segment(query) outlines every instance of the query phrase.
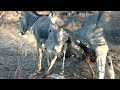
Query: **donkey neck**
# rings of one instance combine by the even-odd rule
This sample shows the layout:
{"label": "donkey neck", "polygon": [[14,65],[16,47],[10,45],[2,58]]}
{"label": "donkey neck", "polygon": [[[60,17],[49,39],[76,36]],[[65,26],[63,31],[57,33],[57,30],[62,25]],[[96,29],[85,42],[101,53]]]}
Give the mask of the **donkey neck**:
{"label": "donkey neck", "polygon": [[38,15],[31,13],[33,12],[28,12],[27,16],[26,14],[27,22],[28,26],[31,27],[36,21],[39,17]]}

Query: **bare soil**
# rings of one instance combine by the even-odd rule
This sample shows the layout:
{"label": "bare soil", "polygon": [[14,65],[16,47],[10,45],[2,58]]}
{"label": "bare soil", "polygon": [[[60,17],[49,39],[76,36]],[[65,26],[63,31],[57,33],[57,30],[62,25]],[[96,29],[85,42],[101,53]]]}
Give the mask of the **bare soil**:
{"label": "bare soil", "polygon": [[[28,31],[26,34],[27,35],[22,36],[19,31],[19,18],[20,14],[14,11],[6,11],[2,18],[0,20],[0,79],[28,79],[28,77],[36,71],[37,67],[37,59],[36,54],[37,56],[36,43],[35,39],[33,35],[33,34]],[[71,54],[71,56],[65,60],[65,71],[64,76],[65,74],[65,79],[91,79],[91,76],[90,71],[88,67],[85,62],[79,59],[78,60],[74,54]],[[114,68],[115,72],[115,77],[116,79],[120,79],[120,61],[119,63],[120,58],[119,55],[113,54],[111,55],[115,56],[112,58],[116,61],[113,61]],[[61,70],[62,60],[62,55],[61,53],[61,57],[59,57],[52,69],[51,72],[51,74],[60,74]],[[46,59],[44,59],[42,68],[42,72],[44,75],[44,73],[47,68]],[[106,71],[105,78],[105,79],[109,79],[107,72]],[[33,79],[41,79],[41,77],[34,76]],[[95,69],[95,65],[93,65],[94,71]],[[66,52],[69,53],[71,52]]]}

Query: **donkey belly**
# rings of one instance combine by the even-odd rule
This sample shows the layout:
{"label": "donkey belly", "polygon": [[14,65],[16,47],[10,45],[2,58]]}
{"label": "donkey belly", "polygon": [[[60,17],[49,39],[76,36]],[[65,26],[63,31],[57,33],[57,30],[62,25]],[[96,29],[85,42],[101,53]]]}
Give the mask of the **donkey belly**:
{"label": "donkey belly", "polygon": [[[120,52],[120,28],[118,29],[110,30],[107,32],[105,32],[105,38],[107,42],[109,49],[115,52]],[[115,28],[115,27],[114,26],[114,28]]]}
{"label": "donkey belly", "polygon": [[104,30],[105,38],[106,40],[110,50],[120,52],[120,12],[116,12],[118,11],[114,12],[113,11],[111,18],[111,19],[108,23],[108,25],[107,23]]}

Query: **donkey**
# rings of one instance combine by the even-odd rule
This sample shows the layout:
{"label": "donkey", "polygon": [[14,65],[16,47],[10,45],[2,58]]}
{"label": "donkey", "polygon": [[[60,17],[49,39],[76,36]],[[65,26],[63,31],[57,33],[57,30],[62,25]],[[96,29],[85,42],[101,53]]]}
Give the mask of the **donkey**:
{"label": "donkey", "polygon": [[[53,48],[54,52],[52,55],[51,63],[49,68],[48,69],[46,73],[46,75],[48,75],[50,70],[51,70],[51,68],[54,64],[56,60],[58,55],[62,52],[62,48],[63,46],[65,47],[63,52],[65,52],[66,52],[66,49],[69,48],[69,50],[75,54],[77,54],[75,55],[79,58],[82,58],[83,56],[85,57],[83,52],[82,51],[81,49],[82,47],[85,53],[85,55],[87,55],[87,59],[86,57],[87,60],[86,60],[89,66],[92,73],[91,73],[93,77],[95,76],[90,64],[89,60],[88,62],[88,57],[90,56],[91,58],[92,54],[91,55],[89,54],[88,56],[87,52],[88,53],[89,50],[88,49],[85,45],[81,44],[79,44],[79,46],[74,43],[71,39],[68,33],[64,30],[61,28],[60,30],[57,24],[55,24],[54,25],[54,20],[52,20],[53,22],[53,24],[52,22],[49,28],[49,33],[50,31],[49,35],[48,39],[50,39],[47,41],[52,43],[49,45],[45,45],[50,47],[48,47],[49,48]],[[63,18],[67,17],[68,14],[69,16],[69,12],[63,12],[61,13],[60,11],[60,13],[56,11],[57,12],[53,11],[55,12],[53,16],[54,18],[51,17],[51,19],[56,19],[55,17],[58,15],[59,15]],[[63,59],[62,70],[63,71],[62,74],[64,73],[64,60],[66,59]],[[56,20],[58,21],[57,23],[61,24],[65,22],[62,22],[59,20],[60,21]],[[62,13],[67,13],[63,15]],[[65,53],[64,53],[64,57],[65,57]]]}
{"label": "donkey", "polygon": [[[115,77],[114,71],[111,58],[108,55],[109,51],[118,52],[120,51],[120,26],[119,28],[120,20],[120,12],[118,11],[94,11],[93,13],[85,15],[86,16],[75,15],[77,16],[70,16],[64,19],[59,16],[59,15],[55,17],[56,16],[52,17],[51,18],[52,23],[50,27],[53,27],[51,28],[52,33],[56,33],[55,32],[59,33],[62,31],[60,30],[66,31],[69,35],[72,41],[77,45],[81,42],[87,43],[90,46],[88,46],[91,50],[95,51],[96,56],[97,70],[97,78],[100,79],[104,79],[105,69],[105,65],[106,65],[108,72],[109,75],[111,79],[114,79]],[[57,28],[54,26],[58,26]],[[59,36],[58,40],[60,38]]]}
{"label": "donkey", "polygon": [[[52,62],[52,59],[57,59],[58,55],[58,52],[56,58],[53,58],[54,52],[54,42],[53,42],[56,37],[54,37],[55,35],[52,36],[54,38],[50,38],[51,36],[50,34],[49,36],[50,31],[49,28],[51,23],[51,19],[47,16],[49,15],[45,16],[47,15],[41,15],[37,14],[34,10],[34,12],[28,11],[25,12],[24,11],[22,17],[20,17],[20,31],[22,35],[25,35],[26,31],[30,29],[28,28],[31,28],[33,32],[37,43],[38,59],[38,71],[37,69],[36,73],[40,73],[41,68],[42,56],[42,52],[44,48],[45,50],[44,49],[47,58],[48,66],[48,70],[49,68],[48,72],[49,74],[49,70],[50,71],[52,67],[52,63],[51,62],[49,66],[49,58],[50,58]],[[66,49],[66,45],[68,44],[66,44],[63,50],[63,55],[64,53],[63,60],[63,64],[64,64]],[[61,35],[62,34],[58,34],[57,33],[57,37],[60,37]],[[62,64],[62,71],[64,67]],[[44,45],[46,47],[41,47]],[[50,14],[49,16],[51,16]],[[64,72],[63,70],[62,72]]]}
{"label": "donkey", "polygon": [[[43,56],[42,51],[46,48],[44,47],[46,42],[46,41],[48,37],[49,32],[48,32],[51,21],[49,17],[45,15],[39,15],[34,12],[28,11],[24,11],[26,12],[23,12],[21,17],[20,18],[20,31],[22,35],[25,35],[26,31],[30,29],[28,28],[32,28],[33,33],[35,37],[37,44],[38,59],[38,68],[37,72],[41,73],[40,72],[41,68],[42,56]],[[49,66],[49,60],[47,56],[47,61]],[[48,57],[46,50],[45,52]]]}
{"label": "donkey", "polygon": [[47,41],[46,42],[46,48],[48,53],[49,53],[51,60],[50,65],[47,70],[44,77],[48,76],[49,73],[51,69],[55,63],[55,62],[62,51],[63,53],[63,57],[62,61],[63,60],[62,66],[61,70],[62,68],[61,75],[64,75],[64,66],[65,58],[66,50],[69,49],[72,53],[77,54],[75,55],[79,58],[82,58],[83,54],[83,53],[80,47],[76,45],[73,41],[70,40],[69,35],[65,32],[67,31],[62,30],[61,29],[59,34],[58,31],[54,31],[54,29],[50,27],[49,30],[49,36]]}

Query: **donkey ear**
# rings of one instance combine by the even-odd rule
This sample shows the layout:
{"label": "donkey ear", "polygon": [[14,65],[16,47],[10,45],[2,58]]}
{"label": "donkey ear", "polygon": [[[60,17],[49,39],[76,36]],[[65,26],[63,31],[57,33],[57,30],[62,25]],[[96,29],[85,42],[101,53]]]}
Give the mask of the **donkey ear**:
{"label": "donkey ear", "polygon": [[56,23],[58,17],[52,17],[51,20],[53,24],[57,24]]}
{"label": "donkey ear", "polygon": [[51,20],[51,21],[54,25],[57,19],[57,17],[52,13],[54,12],[50,11],[49,16]]}
{"label": "donkey ear", "polygon": [[27,25],[27,21],[25,17],[22,17],[23,22],[26,26]]}
{"label": "donkey ear", "polygon": [[20,29],[22,30],[27,29],[27,21],[25,17],[21,17],[20,22]]}

